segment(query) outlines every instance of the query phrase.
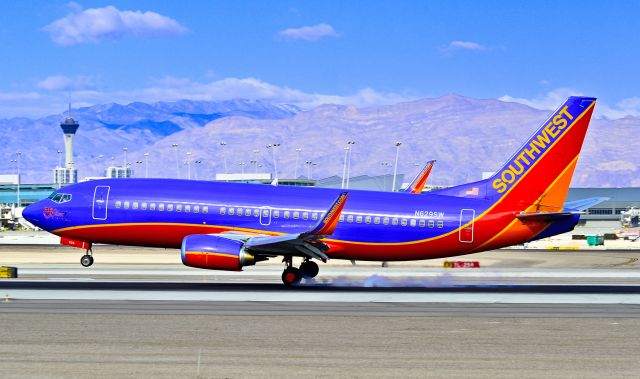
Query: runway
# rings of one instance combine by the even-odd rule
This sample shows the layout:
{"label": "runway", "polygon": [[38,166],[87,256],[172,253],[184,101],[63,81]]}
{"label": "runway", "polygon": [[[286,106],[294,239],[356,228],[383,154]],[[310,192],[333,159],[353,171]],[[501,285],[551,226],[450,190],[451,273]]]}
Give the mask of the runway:
{"label": "runway", "polygon": [[[451,270],[432,262],[401,266],[323,264],[319,278],[291,289],[280,285],[281,266],[275,263],[249,268],[240,274],[192,269],[181,266],[170,252],[133,251],[144,255],[124,254],[114,248],[99,256],[93,268],[80,267],[75,256],[56,249],[54,259],[40,246],[17,254],[20,279],[0,281],[0,377],[25,377],[167,377],[217,378],[222,377],[401,377],[556,378],[638,377],[640,373],[640,273],[635,252],[558,253],[542,252],[490,252],[482,258],[481,269]],[[0,248],[0,261],[6,264],[8,248]]]}

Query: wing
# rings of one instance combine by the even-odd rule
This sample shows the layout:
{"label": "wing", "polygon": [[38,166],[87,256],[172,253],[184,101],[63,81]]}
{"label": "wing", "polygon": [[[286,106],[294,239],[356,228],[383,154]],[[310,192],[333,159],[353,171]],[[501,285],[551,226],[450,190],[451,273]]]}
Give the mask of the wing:
{"label": "wing", "polygon": [[427,180],[432,168],[436,161],[432,160],[427,163],[419,173],[415,176],[410,184],[404,191],[405,192],[415,194],[420,194],[423,190]]}
{"label": "wing", "polygon": [[244,247],[255,255],[264,255],[268,256],[287,255],[300,256],[319,259],[326,263],[328,258],[325,253],[330,247],[321,241],[321,240],[333,233],[337,225],[348,196],[348,192],[343,192],[337,198],[325,214],[312,229],[302,233],[296,234],[288,234],[277,236],[258,235],[245,233],[229,232],[221,233],[216,235],[223,237],[244,242]]}

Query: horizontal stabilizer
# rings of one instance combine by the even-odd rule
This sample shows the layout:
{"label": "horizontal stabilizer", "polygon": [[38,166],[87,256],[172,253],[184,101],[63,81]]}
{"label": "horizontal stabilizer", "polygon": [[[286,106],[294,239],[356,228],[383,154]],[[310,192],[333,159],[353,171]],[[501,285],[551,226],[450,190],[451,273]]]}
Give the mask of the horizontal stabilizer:
{"label": "horizontal stabilizer", "polygon": [[577,214],[581,214],[583,212],[538,212],[534,213],[520,213],[515,216],[523,222],[528,221],[551,222],[566,219],[572,217]]}
{"label": "horizontal stabilizer", "polygon": [[565,202],[563,210],[568,211],[582,211],[594,206],[605,201],[611,199],[607,197],[595,197],[593,198],[587,198],[569,202]]}

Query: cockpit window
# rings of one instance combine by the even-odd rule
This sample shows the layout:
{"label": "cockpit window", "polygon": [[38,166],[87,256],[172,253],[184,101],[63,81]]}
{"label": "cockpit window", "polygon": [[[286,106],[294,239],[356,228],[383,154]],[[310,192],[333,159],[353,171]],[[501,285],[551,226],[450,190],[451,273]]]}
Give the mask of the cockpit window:
{"label": "cockpit window", "polygon": [[60,203],[58,204],[69,202],[73,196],[70,194],[57,193],[53,192],[48,198],[52,200],[53,202]]}

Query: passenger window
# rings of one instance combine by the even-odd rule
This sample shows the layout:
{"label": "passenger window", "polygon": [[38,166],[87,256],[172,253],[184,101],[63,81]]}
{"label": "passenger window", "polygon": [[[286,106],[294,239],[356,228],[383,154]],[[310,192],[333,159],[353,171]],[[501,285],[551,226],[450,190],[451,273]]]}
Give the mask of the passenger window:
{"label": "passenger window", "polygon": [[155,211],[156,209],[156,203],[151,203],[149,204],[149,208],[151,211]]}
{"label": "passenger window", "polygon": [[429,220],[428,222],[428,226],[429,228],[433,228],[435,223],[434,222],[433,220]]}
{"label": "passenger window", "polygon": [[235,208],[229,208],[228,214],[231,215],[235,215]]}
{"label": "passenger window", "polygon": [[225,215],[226,213],[226,207],[220,207],[220,215]]}
{"label": "passenger window", "polygon": [[160,203],[159,205],[158,203],[158,210],[160,211],[164,211],[165,209],[165,205],[164,203]]}
{"label": "passenger window", "polygon": [[132,207],[132,209],[137,210],[139,206],[138,202],[133,202]]}
{"label": "passenger window", "polygon": [[176,211],[178,212],[182,212],[183,207],[182,204],[177,204],[176,207]]}
{"label": "passenger window", "polygon": [[125,201],[124,204],[124,209],[129,209],[130,207],[130,203],[129,201]]}
{"label": "passenger window", "polygon": [[122,203],[120,202],[122,201],[116,201],[115,203],[115,207],[117,208],[121,208]]}
{"label": "passenger window", "polygon": [[172,204],[167,204],[167,211],[173,211],[174,205]]}
{"label": "passenger window", "polygon": [[185,212],[191,212],[191,205],[185,205]]}
{"label": "passenger window", "polygon": [[421,227],[425,227],[425,220],[421,220],[423,219],[419,220],[419,226]]}
{"label": "passenger window", "polygon": [[380,217],[375,217],[374,220],[374,224],[380,224]]}
{"label": "passenger window", "polygon": [[352,223],[354,219],[354,216],[352,215],[348,215],[347,217],[347,221],[348,223]]}
{"label": "passenger window", "polygon": [[149,205],[145,202],[141,203],[141,209],[143,210],[147,210],[147,205]]}
{"label": "passenger window", "polygon": [[438,221],[438,225],[437,223],[438,228],[443,228],[443,221]]}
{"label": "passenger window", "polygon": [[383,220],[383,225],[388,225],[390,220],[389,219],[388,217],[384,217]]}
{"label": "passenger window", "polygon": [[371,218],[372,220],[371,216],[366,216],[365,218],[365,222],[366,224],[370,224],[371,222]]}
{"label": "passenger window", "polygon": [[401,226],[407,226],[407,219],[401,219]]}
{"label": "passenger window", "polygon": [[417,223],[415,219],[411,219],[410,221],[410,225],[411,227],[415,227]]}
{"label": "passenger window", "polygon": [[341,214],[339,218],[339,222],[343,222],[344,220],[344,214]]}
{"label": "passenger window", "polygon": [[202,210],[202,212],[203,214],[207,214],[208,212],[208,206],[204,206]]}
{"label": "passenger window", "polygon": [[269,213],[268,209],[263,209],[262,214],[263,217],[268,217],[269,215]]}
{"label": "passenger window", "polygon": [[242,216],[243,214],[243,210],[242,208],[238,208],[237,210],[237,214],[238,216]]}
{"label": "passenger window", "polygon": [[293,211],[293,219],[298,219],[299,217],[299,212],[295,211],[294,213]]}
{"label": "passenger window", "polygon": [[398,224],[398,218],[393,218],[392,221],[392,225],[397,226]]}
{"label": "passenger window", "polygon": [[200,206],[199,205],[195,205],[193,208],[194,213],[199,213],[200,209]]}
{"label": "passenger window", "polygon": [[[316,213],[312,213],[312,220],[317,220],[318,218],[318,214]],[[341,217],[344,217],[342,214]]]}
{"label": "passenger window", "polygon": [[280,212],[279,210],[274,210],[273,213],[273,217],[275,218],[279,218]]}
{"label": "passenger window", "polygon": [[362,216],[356,216],[356,223],[362,223]]}
{"label": "passenger window", "polygon": [[251,209],[246,209],[245,212],[245,216],[251,216],[252,212]]}
{"label": "passenger window", "polygon": [[308,220],[309,216],[309,213],[307,212],[303,212],[302,216],[303,220]]}
{"label": "passenger window", "polygon": [[254,217],[258,217],[260,216],[260,212],[259,209],[254,209],[253,213]]}
{"label": "passenger window", "polygon": [[290,217],[290,211],[284,211],[284,218],[287,219]]}

